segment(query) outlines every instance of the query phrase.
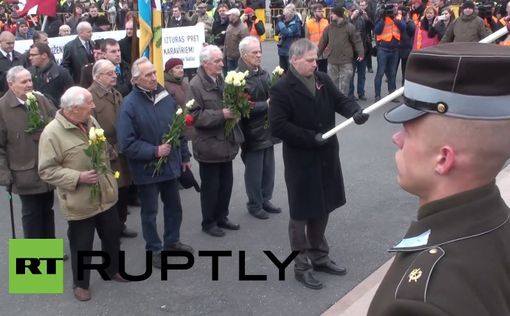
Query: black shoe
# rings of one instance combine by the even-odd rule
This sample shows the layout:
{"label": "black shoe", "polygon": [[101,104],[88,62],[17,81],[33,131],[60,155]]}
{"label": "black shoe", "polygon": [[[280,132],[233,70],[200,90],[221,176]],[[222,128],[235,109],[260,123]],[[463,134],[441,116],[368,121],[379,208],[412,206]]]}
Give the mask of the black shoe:
{"label": "black shoe", "polygon": [[275,206],[270,202],[269,201],[265,203],[264,202],[262,209],[269,213],[281,213],[282,211],[282,209]]}
{"label": "black shoe", "polygon": [[360,95],[359,98],[359,100],[366,101],[367,99],[364,95]]}
{"label": "black shoe", "polygon": [[338,266],[335,262],[331,261],[323,265],[314,265],[313,268],[315,271],[319,271],[335,275],[345,275],[347,272],[346,268]]}
{"label": "black shoe", "polygon": [[178,241],[166,247],[165,246],[165,250],[170,251],[184,251],[192,254],[194,253],[194,249],[190,246],[182,243],[183,242]]}
{"label": "black shoe", "polygon": [[161,253],[159,252],[152,254],[152,263],[153,267],[158,268],[156,269],[161,269]]}
{"label": "black shoe", "polygon": [[222,222],[218,222],[217,225],[220,228],[222,228],[230,230],[238,230],[240,229],[240,225],[239,224],[235,224],[230,221],[227,219],[226,221]]}
{"label": "black shoe", "polygon": [[319,280],[315,279],[311,271],[306,271],[303,273],[299,273],[295,272],[295,276],[296,280],[303,284],[304,286],[308,288],[317,290],[322,289],[323,285]]}
{"label": "black shoe", "polygon": [[221,237],[225,236],[225,232],[221,229],[218,227],[214,226],[206,229],[205,228],[201,229],[204,230],[202,231],[212,236],[217,237]]}
{"label": "black shoe", "polygon": [[268,213],[265,211],[261,209],[254,211],[249,211],[250,214],[256,218],[261,219],[268,219],[269,217]]}
{"label": "black shoe", "polygon": [[138,233],[133,230],[126,228],[124,228],[121,233],[121,237],[129,238],[133,238],[137,237]]}
{"label": "black shoe", "polygon": [[375,102],[377,102],[381,100],[381,97],[379,96],[375,96],[375,100],[374,98]]}
{"label": "black shoe", "polygon": [[69,257],[65,252],[63,256],[63,261],[66,261],[70,258]]}

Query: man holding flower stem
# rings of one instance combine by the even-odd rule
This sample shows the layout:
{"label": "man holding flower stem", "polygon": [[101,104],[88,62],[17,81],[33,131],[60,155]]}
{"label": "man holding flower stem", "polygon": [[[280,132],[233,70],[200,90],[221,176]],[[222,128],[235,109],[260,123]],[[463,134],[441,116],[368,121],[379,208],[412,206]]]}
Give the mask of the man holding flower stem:
{"label": "man holding flower stem", "polygon": [[[167,136],[176,119],[176,112],[179,107],[164,87],[160,86],[157,81],[154,65],[145,57],[141,57],[132,64],[132,77],[133,89],[123,100],[117,122],[117,136],[121,152],[128,158],[128,163],[134,182],[138,189],[141,205],[141,217],[143,236],[146,243],[146,250],[152,252],[152,263],[154,267],[161,268],[161,250],[175,250],[193,252],[193,248],[180,242],[180,230],[182,219],[182,210],[177,182],[183,171],[191,168],[190,155],[185,137],[181,134],[179,146],[171,146],[168,140],[162,139]],[[159,194],[163,203],[164,226],[163,243],[157,231],[156,217],[158,210],[158,198]]]}
{"label": "man holding flower stem", "polygon": [[[7,73],[6,78],[9,89],[0,100],[0,186],[12,187],[12,191],[20,196],[23,230],[25,238],[55,238],[54,213],[53,209],[54,199],[54,187],[41,180],[37,172],[38,154],[38,143],[40,134],[45,125],[55,116],[55,106],[45,97],[41,94],[33,92],[32,79],[29,71],[21,66],[14,66]],[[33,107],[28,104],[34,100]]]}
{"label": "man holding flower stem", "polygon": [[250,96],[250,101],[253,105],[248,118],[242,117],[242,127],[245,138],[242,148],[241,157],[245,165],[245,171],[244,175],[246,191],[248,198],[247,208],[250,214],[259,219],[269,219],[268,213],[280,213],[281,209],[273,205],[270,201],[272,197],[274,187],[275,165],[273,145],[279,140],[272,137],[268,124],[267,112],[268,108],[270,81],[270,74],[261,68],[262,54],[260,41],[255,36],[248,36],[241,40],[239,46],[240,56],[237,71],[242,72],[248,71],[246,78],[246,89]]}
{"label": "man holding flower stem", "polygon": [[197,75],[190,82],[191,97],[195,100],[191,113],[194,118],[194,131],[192,138],[194,158],[199,162],[201,189],[200,195],[202,214],[202,230],[209,235],[216,237],[222,237],[226,234],[222,228],[232,230],[239,230],[239,225],[228,220],[229,206],[233,183],[233,172],[232,161],[238,153],[239,144],[244,140],[240,126],[236,123],[227,137],[225,130],[225,123],[229,120],[235,119],[234,113],[229,109],[224,107],[223,93],[224,89],[224,81],[222,77],[223,63],[223,55],[220,49],[213,44],[203,47],[200,53],[200,66],[197,71]]}

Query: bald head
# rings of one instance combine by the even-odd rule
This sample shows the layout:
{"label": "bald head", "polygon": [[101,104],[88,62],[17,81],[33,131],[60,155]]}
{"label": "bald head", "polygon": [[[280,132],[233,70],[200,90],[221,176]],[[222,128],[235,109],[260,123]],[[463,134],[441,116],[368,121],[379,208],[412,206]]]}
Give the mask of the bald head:
{"label": "bald head", "polygon": [[11,33],[7,31],[3,31],[5,32],[0,33],[0,47],[3,51],[7,53],[10,53],[14,50],[15,36]]}
{"label": "bald head", "polygon": [[416,119],[404,123],[403,129],[393,136],[393,141],[399,149],[395,156],[398,173],[398,182],[403,189],[419,197],[421,205],[458,193],[482,186],[494,180],[504,164],[510,157],[510,120],[490,121],[461,119],[432,114],[428,114]]}

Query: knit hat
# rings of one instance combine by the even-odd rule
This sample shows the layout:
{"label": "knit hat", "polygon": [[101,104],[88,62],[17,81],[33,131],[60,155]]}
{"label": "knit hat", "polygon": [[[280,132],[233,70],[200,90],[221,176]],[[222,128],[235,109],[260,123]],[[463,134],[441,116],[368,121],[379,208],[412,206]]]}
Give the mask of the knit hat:
{"label": "knit hat", "polygon": [[474,9],[473,10],[475,9],[475,5],[473,1],[469,0],[467,0],[462,4],[461,8],[463,9],[468,8]]}
{"label": "knit hat", "polygon": [[183,61],[181,59],[177,58],[170,58],[165,64],[165,72],[167,72],[169,71],[174,67],[178,65],[183,65]]}
{"label": "knit hat", "polygon": [[333,13],[337,16],[340,17],[344,17],[345,8],[340,6],[338,6],[334,7],[331,11]]}
{"label": "knit hat", "polygon": [[251,7],[247,7],[244,9],[244,14],[246,15],[255,13],[254,12],[254,11]]}
{"label": "knit hat", "polygon": [[21,18],[17,20],[16,23],[17,26],[24,25],[28,25],[27,21],[23,18]]}

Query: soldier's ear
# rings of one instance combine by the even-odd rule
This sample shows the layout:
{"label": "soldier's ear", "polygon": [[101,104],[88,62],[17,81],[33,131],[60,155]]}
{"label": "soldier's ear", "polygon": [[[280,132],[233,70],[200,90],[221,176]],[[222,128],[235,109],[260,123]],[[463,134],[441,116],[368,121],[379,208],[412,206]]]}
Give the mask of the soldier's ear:
{"label": "soldier's ear", "polygon": [[435,164],[436,162],[435,169],[436,173],[440,175],[445,175],[449,173],[453,168],[455,165],[455,161],[456,155],[454,149],[449,145],[444,145],[444,146],[440,148],[438,155],[437,153]]}

